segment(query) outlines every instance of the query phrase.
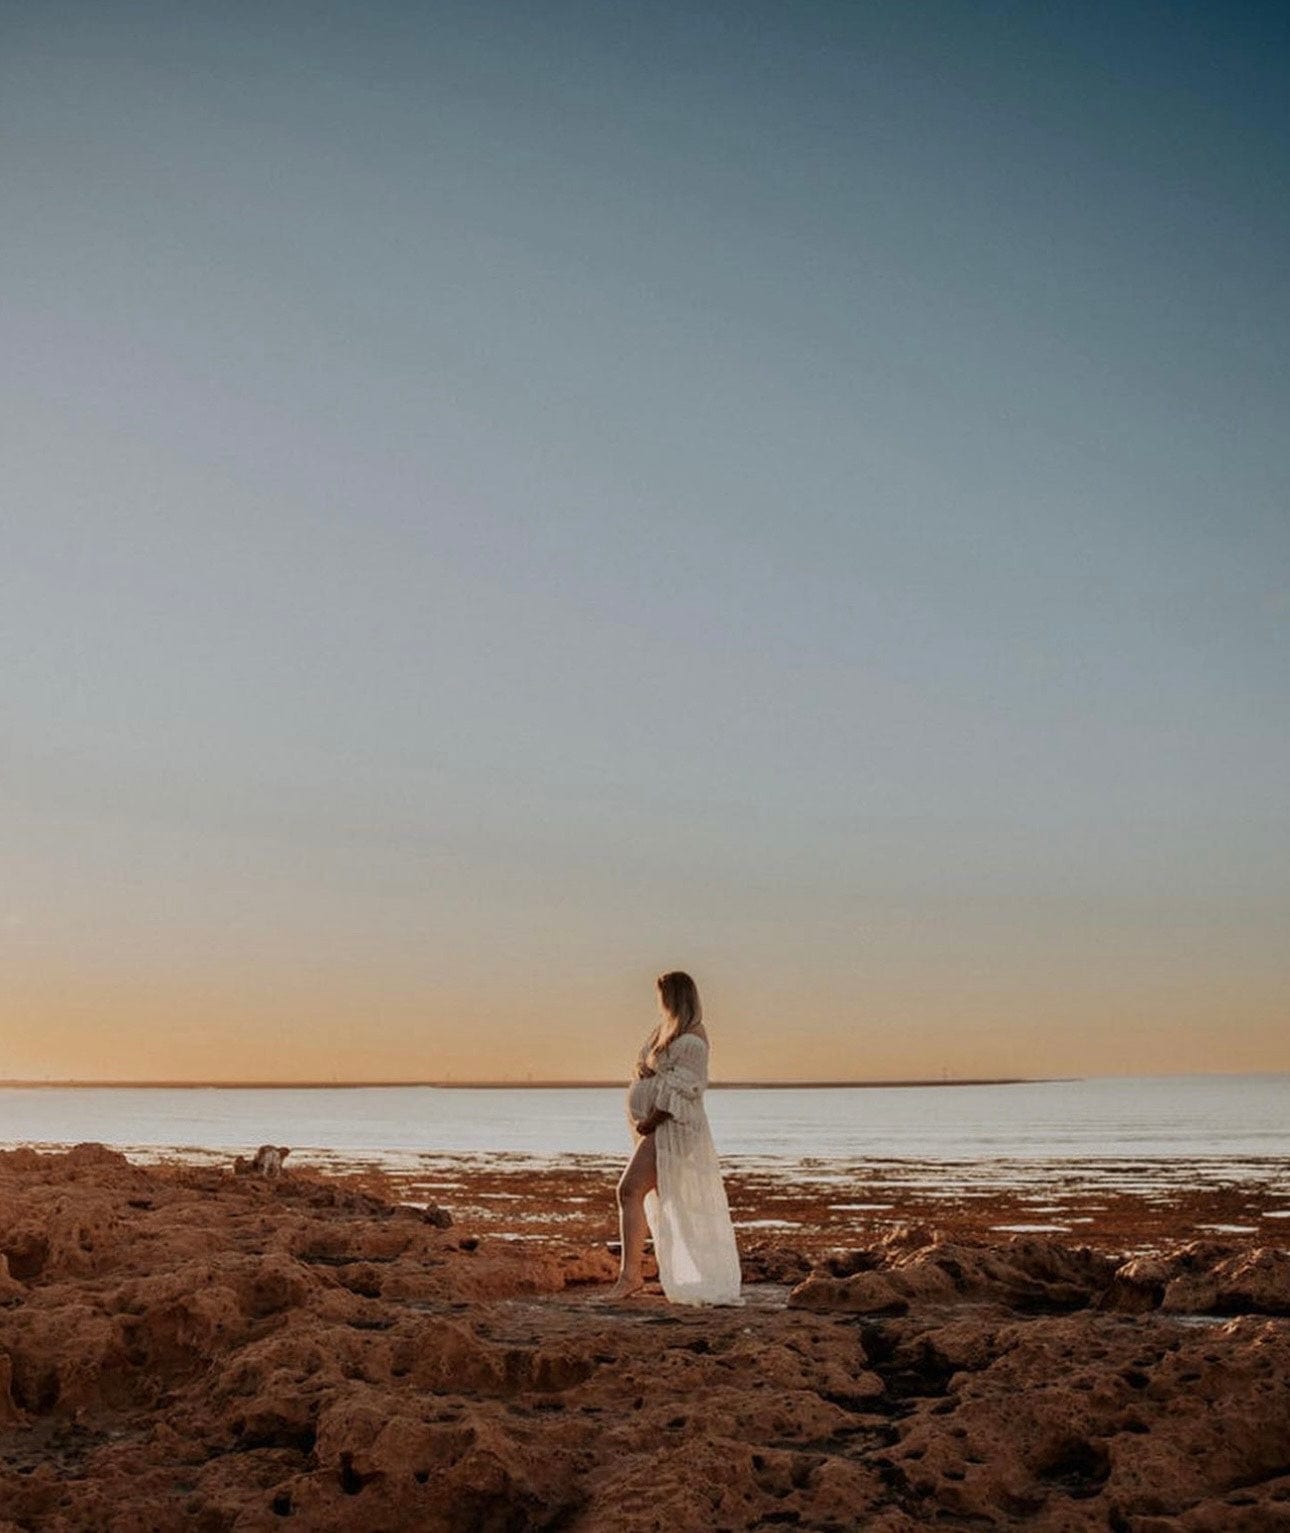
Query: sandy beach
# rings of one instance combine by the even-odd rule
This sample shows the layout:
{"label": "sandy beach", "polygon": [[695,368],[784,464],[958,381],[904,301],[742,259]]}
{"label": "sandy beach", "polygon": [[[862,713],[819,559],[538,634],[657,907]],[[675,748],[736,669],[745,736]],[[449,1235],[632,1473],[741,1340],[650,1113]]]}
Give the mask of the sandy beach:
{"label": "sandy beach", "polygon": [[1261,1533],[1290,1526],[1290,1257],[1280,1248],[1288,1199],[1284,1161],[1225,1177],[1222,1165],[1028,1167],[881,1165],[729,1168],[728,1180],[745,1266],[745,1305],[709,1311],[670,1307],[656,1292],[611,1309],[595,1299],[613,1273],[612,1166],[589,1159],[557,1169],[512,1158],[452,1157],[437,1166],[294,1165],[277,1181],[233,1174],[225,1161],[143,1164],[98,1146],[0,1153],[0,1528],[5,1533],[221,1533],[225,1530],[639,1530],[1020,1528]]}

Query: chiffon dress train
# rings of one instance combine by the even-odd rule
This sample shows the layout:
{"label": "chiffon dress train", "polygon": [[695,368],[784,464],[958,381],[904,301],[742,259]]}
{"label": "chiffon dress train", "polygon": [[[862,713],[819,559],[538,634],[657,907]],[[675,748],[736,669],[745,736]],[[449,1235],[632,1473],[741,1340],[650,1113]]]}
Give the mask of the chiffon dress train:
{"label": "chiffon dress train", "polygon": [[693,1032],[675,1038],[658,1059],[653,1084],[653,1106],[670,1115],[654,1130],[658,1188],[645,1196],[645,1215],[653,1240],[661,1285],[669,1301],[688,1304],[731,1305],[742,1304],[740,1261],[720,1166],[702,1098],[708,1083],[708,1044]]}

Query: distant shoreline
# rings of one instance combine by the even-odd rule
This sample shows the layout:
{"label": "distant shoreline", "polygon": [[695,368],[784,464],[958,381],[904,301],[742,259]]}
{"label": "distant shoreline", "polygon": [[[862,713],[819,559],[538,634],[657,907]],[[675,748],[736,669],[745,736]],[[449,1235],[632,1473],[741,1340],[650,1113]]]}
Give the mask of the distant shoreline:
{"label": "distant shoreline", "polygon": [[[287,1090],[490,1089],[599,1089],[624,1087],[625,1079],[585,1081],[571,1080],[536,1081],[524,1080],[487,1080],[453,1081],[434,1080],[350,1082],[342,1081],[142,1081],[22,1080],[0,1081],[0,1089],[218,1090]],[[890,1080],[713,1081],[709,1089],[880,1089],[1037,1084],[1076,1080],[1083,1077],[1050,1077],[1042,1078],[929,1078]]]}

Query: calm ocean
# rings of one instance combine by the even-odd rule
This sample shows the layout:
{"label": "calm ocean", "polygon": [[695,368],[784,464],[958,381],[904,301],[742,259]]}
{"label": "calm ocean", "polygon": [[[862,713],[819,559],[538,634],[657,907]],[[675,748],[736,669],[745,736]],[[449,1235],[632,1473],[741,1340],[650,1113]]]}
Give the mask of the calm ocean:
{"label": "calm ocean", "polygon": [[[890,1088],[721,1088],[708,1093],[709,1114],[720,1153],[731,1156],[968,1161],[994,1159],[1290,1157],[1290,1075],[1105,1078],[1005,1086]],[[67,1144],[89,1139],[120,1147],[241,1149],[272,1141],[302,1150],[616,1155],[627,1146],[622,1090],[615,1088],[408,1088],[332,1089],[0,1088],[0,1144]]]}

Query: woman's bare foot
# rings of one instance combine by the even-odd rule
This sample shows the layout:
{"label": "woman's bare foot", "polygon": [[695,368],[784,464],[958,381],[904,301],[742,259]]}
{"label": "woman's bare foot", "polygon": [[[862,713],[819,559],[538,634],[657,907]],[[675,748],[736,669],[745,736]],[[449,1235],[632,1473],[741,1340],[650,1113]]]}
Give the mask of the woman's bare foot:
{"label": "woman's bare foot", "polygon": [[625,1276],[620,1276],[612,1286],[601,1297],[606,1301],[612,1301],[628,1297],[644,1291],[645,1285],[643,1278],[632,1278]]}

